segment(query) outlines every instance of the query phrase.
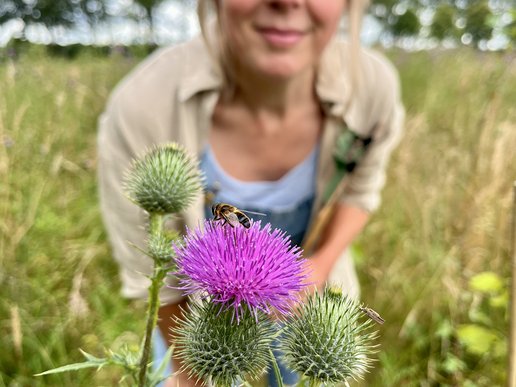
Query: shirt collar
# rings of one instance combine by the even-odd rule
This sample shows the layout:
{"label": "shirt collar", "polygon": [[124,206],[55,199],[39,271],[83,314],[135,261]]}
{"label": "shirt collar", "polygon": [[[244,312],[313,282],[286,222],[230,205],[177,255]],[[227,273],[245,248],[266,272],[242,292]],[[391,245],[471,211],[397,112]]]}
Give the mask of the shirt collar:
{"label": "shirt collar", "polygon": [[[322,55],[316,82],[315,91],[321,102],[325,113],[337,118],[344,118],[345,113],[351,93],[349,77],[343,66],[342,50],[339,50],[335,41],[332,41],[326,48]],[[186,102],[189,99],[200,93],[207,92],[220,92],[224,82],[222,74],[204,43],[202,37],[197,37],[195,43],[191,49],[196,51],[187,54],[190,59],[188,67],[187,74],[181,81],[179,92],[179,97],[182,102]]]}
{"label": "shirt collar", "polygon": [[215,62],[215,60],[210,54],[201,36],[197,37],[191,46],[191,52],[186,53],[189,59],[186,74],[182,79],[179,88],[179,97],[181,102],[185,102],[196,95],[203,92],[210,91],[220,91],[223,85],[223,77]]}

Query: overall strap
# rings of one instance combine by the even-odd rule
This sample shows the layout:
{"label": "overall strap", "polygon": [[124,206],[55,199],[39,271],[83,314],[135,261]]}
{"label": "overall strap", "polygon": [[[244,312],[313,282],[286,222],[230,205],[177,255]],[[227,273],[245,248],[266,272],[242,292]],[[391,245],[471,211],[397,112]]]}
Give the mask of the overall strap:
{"label": "overall strap", "polygon": [[323,198],[323,203],[326,204],[332,195],[342,182],[345,176],[353,172],[366,153],[368,147],[372,141],[372,137],[363,138],[358,135],[346,125],[343,125],[341,132],[338,137],[333,152],[333,157],[335,165],[335,170],[334,174],[326,187]]}
{"label": "overall strap", "polygon": [[323,195],[323,206],[316,216],[315,221],[308,232],[303,245],[303,249],[307,252],[312,251],[322,232],[325,228],[330,219],[333,209],[346,186],[350,175],[363,158],[366,153],[368,148],[372,141],[371,137],[364,138],[359,136],[346,125],[343,124],[341,132],[338,137],[336,143],[333,153],[333,157],[335,165],[335,171],[326,188]]}

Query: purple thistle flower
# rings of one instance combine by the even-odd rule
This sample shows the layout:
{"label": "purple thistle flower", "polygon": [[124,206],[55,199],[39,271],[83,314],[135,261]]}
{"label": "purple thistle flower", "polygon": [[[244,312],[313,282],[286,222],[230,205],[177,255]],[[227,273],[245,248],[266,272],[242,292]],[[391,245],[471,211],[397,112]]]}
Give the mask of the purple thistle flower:
{"label": "purple thistle flower", "polygon": [[299,297],[298,293],[307,284],[303,283],[306,278],[303,267],[302,251],[299,247],[292,245],[288,236],[279,229],[271,230],[271,225],[267,224],[261,229],[261,222],[253,222],[250,228],[224,226],[217,222],[205,220],[203,230],[199,227],[194,230],[187,230],[184,246],[175,246],[177,270],[174,274],[180,276],[179,287],[187,295],[199,291],[205,296],[209,296],[213,302],[221,303],[228,307],[233,307],[238,321],[245,303],[255,315],[258,309],[270,314],[272,307],[282,314],[288,314],[290,307]]}

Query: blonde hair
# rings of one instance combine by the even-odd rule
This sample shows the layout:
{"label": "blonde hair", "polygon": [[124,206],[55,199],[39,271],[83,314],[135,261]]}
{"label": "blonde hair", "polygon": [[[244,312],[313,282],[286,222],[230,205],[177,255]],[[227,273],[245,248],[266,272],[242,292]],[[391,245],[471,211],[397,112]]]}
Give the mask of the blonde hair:
{"label": "blonde hair", "polygon": [[[348,20],[349,44],[349,61],[352,92],[359,90],[360,78],[360,58],[359,54],[361,45],[360,40],[360,34],[363,15],[365,10],[369,4],[369,0],[348,0],[347,12]],[[201,31],[203,38],[225,81],[226,86],[231,88],[235,86],[231,72],[231,68],[228,63],[227,49],[222,43],[220,37],[214,42],[211,41],[207,25],[208,21],[207,19],[209,14],[208,3],[212,3],[217,0],[198,0],[197,13]],[[213,44],[217,44],[219,46],[216,50]],[[220,23],[216,26],[220,32]],[[217,19],[217,24],[221,21]]]}
{"label": "blonde hair", "polygon": [[369,4],[369,0],[349,0],[348,13],[349,22],[348,26],[349,32],[350,49],[349,53],[350,63],[350,74],[352,90],[352,94],[361,89],[360,88],[361,79],[360,74],[360,50],[361,46],[360,35],[363,17],[365,10]]}

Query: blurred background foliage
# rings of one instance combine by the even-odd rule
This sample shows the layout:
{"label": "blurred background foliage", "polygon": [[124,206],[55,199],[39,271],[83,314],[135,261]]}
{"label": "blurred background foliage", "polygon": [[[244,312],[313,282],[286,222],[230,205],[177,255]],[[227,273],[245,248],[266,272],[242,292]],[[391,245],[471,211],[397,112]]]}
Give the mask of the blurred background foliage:
{"label": "blurred background foliage", "polygon": [[[489,48],[487,42],[495,38],[503,42],[499,45],[508,48],[513,47],[516,41],[516,5],[513,0],[373,0],[368,12],[382,33],[380,39],[383,43],[394,44],[411,39],[420,39],[450,45],[468,45],[482,49]],[[177,30],[172,40],[183,40],[191,34],[188,25],[193,24],[185,16],[187,10],[191,12],[195,6],[195,0],[3,0],[0,6],[0,28],[16,24],[14,36],[25,40],[27,31],[36,27],[50,36],[48,43],[59,43],[60,37],[78,29],[87,30],[92,36],[122,21],[133,22],[140,30],[135,43],[158,43],[157,22],[165,6],[176,11],[175,24],[167,27]],[[89,42],[97,44],[95,38]]]}
{"label": "blurred background foliage", "polygon": [[387,0],[372,0],[371,14],[381,21],[384,32],[395,38],[420,36],[419,37],[433,38],[442,41],[455,42],[482,48],[487,41],[492,38],[494,34],[502,33],[513,46],[516,40],[514,33],[516,3],[510,0],[446,0],[442,1],[424,0],[407,0],[403,1]]}
{"label": "blurred background foliage", "polygon": [[[363,386],[503,386],[507,372],[508,302],[510,248],[509,233],[512,182],[516,177],[516,68],[515,63],[516,15],[513,1],[384,1],[374,1],[369,11],[381,24],[383,49],[399,69],[407,115],[405,136],[392,160],[382,206],[353,248],[362,285],[363,300],[388,320],[381,328],[379,360]],[[96,182],[96,123],[109,94],[118,81],[157,46],[156,22],[166,1],[132,1],[110,2],[74,0],[5,0],[0,3],[0,25],[23,21],[21,32],[0,50],[0,339],[0,386],[119,386],[116,372],[104,370],[33,378],[35,373],[82,359],[78,347],[101,357],[106,347],[139,342],[145,303],[125,300],[118,295],[119,281],[99,215]],[[141,36],[129,45],[62,45],[58,38],[85,23],[94,35],[98,27],[129,18],[143,25]],[[54,38],[45,45],[28,43],[24,32],[32,25],[44,26]],[[416,39],[437,42],[432,51],[409,51],[399,48]],[[502,34],[508,45],[498,52],[483,51],[494,36]],[[175,27],[177,41],[191,33],[181,20]],[[172,1],[192,10],[194,1]]]}

